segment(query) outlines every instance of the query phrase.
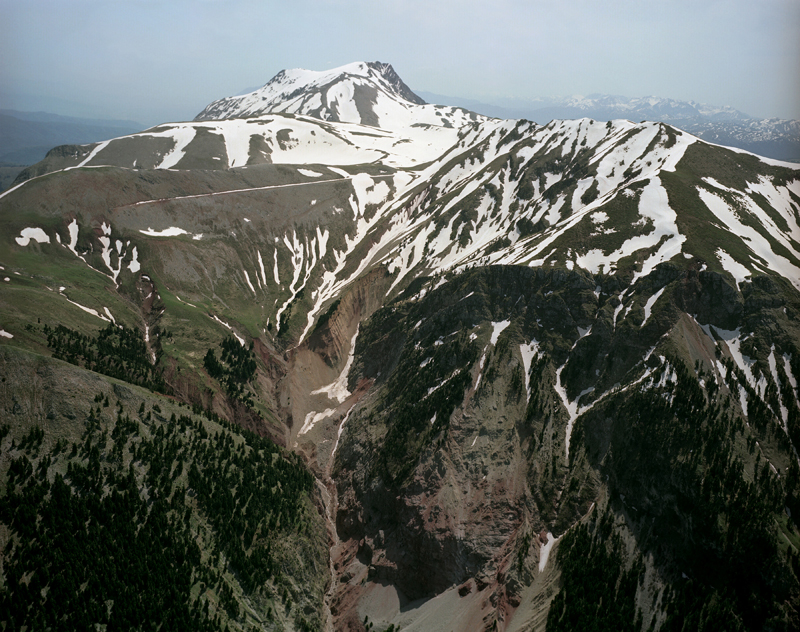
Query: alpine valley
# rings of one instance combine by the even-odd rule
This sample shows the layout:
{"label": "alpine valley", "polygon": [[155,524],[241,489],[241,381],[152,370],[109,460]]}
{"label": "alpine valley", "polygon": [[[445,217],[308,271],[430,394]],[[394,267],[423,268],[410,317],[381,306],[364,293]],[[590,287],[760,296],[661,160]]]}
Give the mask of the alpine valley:
{"label": "alpine valley", "polygon": [[0,626],[3,630],[94,629],[467,631],[588,630],[795,630],[800,628],[800,466],[800,168],[710,143],[663,123],[503,120],[421,101],[388,65],[374,61],[321,72],[287,69],[252,94],[215,101],[190,122],[167,123],[143,132],[89,145],[56,147],[0,197]]}

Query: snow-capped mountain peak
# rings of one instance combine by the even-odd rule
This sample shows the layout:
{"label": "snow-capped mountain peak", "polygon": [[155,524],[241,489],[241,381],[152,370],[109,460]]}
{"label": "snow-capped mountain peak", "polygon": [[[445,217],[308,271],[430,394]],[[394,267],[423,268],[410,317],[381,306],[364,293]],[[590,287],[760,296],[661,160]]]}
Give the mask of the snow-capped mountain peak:
{"label": "snow-capped mountain peak", "polygon": [[304,115],[334,122],[355,123],[390,129],[412,125],[416,123],[449,127],[460,127],[467,122],[477,119],[475,115],[453,107],[428,105],[401,80],[390,64],[379,62],[356,62],[326,71],[314,71],[303,69],[282,70],[261,88],[249,94],[221,99],[210,104],[194,120],[199,121],[256,117],[277,113]]}

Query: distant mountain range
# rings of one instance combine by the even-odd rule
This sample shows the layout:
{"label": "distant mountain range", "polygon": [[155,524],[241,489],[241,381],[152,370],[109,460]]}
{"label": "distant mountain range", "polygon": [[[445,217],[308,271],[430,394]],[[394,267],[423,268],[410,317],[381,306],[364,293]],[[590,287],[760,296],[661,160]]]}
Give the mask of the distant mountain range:
{"label": "distant mountain range", "polygon": [[19,166],[27,166],[42,160],[50,149],[59,145],[91,143],[140,131],[144,127],[135,121],[123,120],[89,119],[63,116],[46,112],[26,112],[8,109],[0,109],[0,190],[6,188],[20,170]]}
{"label": "distant mountain range", "polygon": [[544,124],[552,120],[586,118],[602,121],[625,119],[633,121],[659,121],[668,123],[712,143],[741,148],[756,154],[781,160],[800,161],[800,121],[775,118],[763,119],[755,118],[728,106],[715,106],[696,102],[654,97],[633,98],[605,95],[576,96],[560,98],[541,98],[528,101],[517,100],[497,105],[420,91],[419,95],[426,101],[462,107],[487,116],[508,119],[525,119]]}

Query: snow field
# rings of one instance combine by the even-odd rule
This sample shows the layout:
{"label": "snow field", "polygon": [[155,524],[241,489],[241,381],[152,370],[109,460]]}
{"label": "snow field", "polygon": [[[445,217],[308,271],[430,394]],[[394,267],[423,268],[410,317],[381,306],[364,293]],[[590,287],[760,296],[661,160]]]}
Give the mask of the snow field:
{"label": "snow field", "polygon": [[[800,267],[783,256],[776,254],[767,238],[751,226],[744,224],[740,219],[736,210],[729,205],[722,197],[699,186],[698,192],[701,199],[706,206],[733,235],[738,235],[749,248],[758,261],[763,261],[768,268],[778,273],[792,283],[800,291]],[[771,218],[748,197],[742,196],[738,199],[756,218],[763,225],[771,228],[770,235],[781,243],[791,254],[796,262],[800,262],[800,255],[789,240],[777,228]],[[741,268],[730,266],[741,274]],[[725,263],[730,264],[732,258]],[[742,265],[741,261],[737,262]]]}

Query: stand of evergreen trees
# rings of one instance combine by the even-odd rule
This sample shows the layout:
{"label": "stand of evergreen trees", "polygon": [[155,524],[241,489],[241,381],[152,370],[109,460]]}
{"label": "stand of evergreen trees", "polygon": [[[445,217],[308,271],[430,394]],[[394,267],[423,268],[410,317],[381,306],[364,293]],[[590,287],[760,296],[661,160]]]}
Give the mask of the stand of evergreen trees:
{"label": "stand of evergreen trees", "polygon": [[109,323],[105,328],[99,331],[97,336],[85,335],[61,325],[52,328],[45,324],[42,329],[47,338],[47,346],[52,349],[54,357],[88,369],[147,388],[155,392],[166,393],[168,389],[158,364],[152,364],[142,334],[139,330],[116,325]]}
{"label": "stand of evergreen trees", "polygon": [[2,588],[0,592],[0,628],[6,630],[77,630],[103,625],[106,630],[158,629],[165,630],[223,630],[232,619],[244,622],[237,595],[259,593],[269,597],[285,589],[281,560],[273,555],[274,541],[309,529],[308,499],[314,481],[299,459],[265,439],[230,425],[210,433],[204,421],[189,415],[162,417],[157,406],[131,417],[106,405],[108,398],[100,395],[86,420],[83,436],[69,446],[61,439],[50,449],[43,449],[44,431],[36,426],[18,442],[11,437],[7,426],[0,429],[0,452],[10,463],[4,492],[0,497],[0,520],[11,532],[4,554]]}
{"label": "stand of evergreen trees", "polygon": [[207,353],[204,358],[204,366],[209,375],[220,382],[230,397],[242,401],[251,406],[252,402],[251,394],[245,390],[247,385],[254,378],[256,370],[256,363],[252,341],[249,347],[242,346],[233,336],[228,336],[220,343],[221,351],[221,356],[218,360],[214,349],[208,349]]}
{"label": "stand of evergreen trees", "polygon": [[[710,384],[713,376],[692,372],[679,358],[670,358],[663,370],[667,376],[674,369],[674,380],[667,379],[662,387],[635,389],[609,397],[598,417],[611,418],[611,446],[600,473],[609,477],[613,499],[623,497],[627,520],[642,553],[652,553],[656,564],[670,581],[659,608],[667,612],[660,630],[668,632],[695,630],[792,630],[800,627],[800,566],[792,546],[784,553],[779,546],[779,525],[785,521],[784,508],[800,496],[800,473],[794,464],[785,476],[779,476],[762,457],[755,438],[770,436],[775,443],[784,432],[766,406],[755,397],[748,400],[749,429],[733,411],[729,397],[714,386],[702,388],[699,378]],[[562,570],[562,591],[553,603],[547,626],[548,632],[578,629],[641,629],[641,619],[634,613],[635,581],[633,587],[619,543],[608,537],[607,516],[596,525],[582,525],[565,535],[559,547],[558,562]],[[578,420],[575,442],[578,446],[584,421]],[[638,560],[630,568],[639,576]],[[796,530],[790,519],[788,529]]]}

